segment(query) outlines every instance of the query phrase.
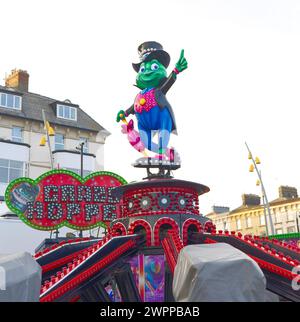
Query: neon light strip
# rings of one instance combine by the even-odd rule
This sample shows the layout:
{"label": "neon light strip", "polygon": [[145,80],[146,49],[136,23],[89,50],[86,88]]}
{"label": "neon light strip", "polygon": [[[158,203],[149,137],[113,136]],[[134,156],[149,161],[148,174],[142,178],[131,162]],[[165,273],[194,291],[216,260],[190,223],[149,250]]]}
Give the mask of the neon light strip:
{"label": "neon light strip", "polygon": [[[51,249],[48,251],[38,256],[35,255],[33,256],[35,260],[39,259],[47,255],[52,253],[57,250],[65,246],[78,244],[81,243],[85,243],[90,242],[94,240],[96,241],[96,243],[102,240],[103,239],[96,238],[98,239],[91,239],[87,240],[75,241],[70,243],[66,242],[67,243],[58,246],[53,249]],[[48,247],[47,249],[49,249]]]}
{"label": "neon light strip", "polygon": [[247,255],[250,257],[255,261],[256,261],[259,266],[263,269],[269,270],[268,271],[281,276],[290,280],[292,280],[297,277],[297,274],[293,273],[290,271],[282,268],[278,266],[267,262],[251,255]]}
{"label": "neon light strip", "polygon": [[92,266],[79,274],[79,275],[74,277],[63,285],[62,285],[49,294],[40,299],[41,302],[50,302],[60,297],[72,289],[85,281],[98,272],[99,270],[104,268],[125,252],[131,249],[136,245],[135,241],[129,240],[108,255]]}
{"label": "neon light strip", "polygon": [[97,251],[99,251],[111,241],[112,240],[109,240],[105,243],[97,250],[89,256],[77,266],[73,269],[71,270],[58,281],[49,287],[45,292],[40,295],[40,297],[42,297],[50,291],[56,286],[64,280],[78,268],[80,267],[88,260],[93,256],[99,252]]}
{"label": "neon light strip", "polygon": [[[108,245],[108,244],[113,238],[107,241],[98,249],[89,256],[86,259],[76,266],[60,279],[55,283],[48,288],[45,292],[40,295],[40,298],[44,296],[51,290],[64,280],[78,268],[80,267],[88,260],[93,256],[99,252],[104,246]],[[128,238],[128,236],[120,236],[117,238]],[[102,240],[99,242],[100,243]]]}
{"label": "neon light strip", "polygon": [[[89,249],[87,248],[85,248],[71,254],[58,259],[58,260],[52,262],[48,264],[43,265],[42,268],[42,272],[45,273],[54,269],[60,266],[67,264],[77,257]],[[93,244],[92,246],[94,246]]]}

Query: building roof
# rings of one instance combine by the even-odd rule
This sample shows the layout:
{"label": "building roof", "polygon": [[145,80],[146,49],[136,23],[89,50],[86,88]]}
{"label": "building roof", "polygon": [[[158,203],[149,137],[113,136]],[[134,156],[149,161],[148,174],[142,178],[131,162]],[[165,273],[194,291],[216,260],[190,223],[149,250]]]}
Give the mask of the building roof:
{"label": "building roof", "polygon": [[[254,210],[263,208],[263,204],[259,204],[261,205],[242,205],[236,208],[229,212],[225,213],[219,213],[211,212],[205,215],[208,216],[212,216],[214,215],[220,217],[225,214],[226,216],[230,216],[238,213],[250,210]],[[271,207],[280,205],[289,204],[295,202],[300,202],[300,197],[298,198],[279,198],[272,200],[269,204]]]}
{"label": "building roof", "polygon": [[258,208],[256,209],[258,209],[262,207],[262,205],[241,205],[240,207],[236,208],[228,213],[231,214],[238,213],[238,212],[250,210]]}
{"label": "building roof", "polygon": [[295,202],[299,202],[300,200],[300,198],[298,197],[296,198],[279,198],[275,199],[270,202],[269,201],[270,206],[273,206],[283,204],[291,203]]}
{"label": "building roof", "polygon": [[[37,94],[29,92],[22,92],[17,90],[13,88],[2,86],[0,84],[0,91],[4,92],[8,92],[13,94],[22,96],[22,109],[20,110],[0,107],[0,115],[8,115],[13,117],[17,117],[26,119],[39,121],[43,122],[42,110],[44,110],[47,121],[51,124],[59,125],[64,126],[85,130],[96,132],[105,131],[109,134],[109,132],[80,108],[79,105],[61,101]],[[76,107],[77,111],[77,121],[68,120],[59,118],[56,117],[55,103],[64,104],[70,106]]]}
{"label": "building roof", "polygon": [[[269,202],[270,207],[271,206],[275,206],[293,203],[294,202],[300,202],[300,198],[277,198]],[[263,208],[264,205],[262,204],[258,205],[242,205],[239,207],[231,211],[230,214],[237,213],[241,211],[253,210]]]}

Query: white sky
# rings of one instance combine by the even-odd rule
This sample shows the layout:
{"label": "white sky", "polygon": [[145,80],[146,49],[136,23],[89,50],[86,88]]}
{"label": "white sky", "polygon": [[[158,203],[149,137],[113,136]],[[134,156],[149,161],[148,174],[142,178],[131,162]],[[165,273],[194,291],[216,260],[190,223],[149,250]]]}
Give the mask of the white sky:
{"label": "white sky", "polygon": [[300,1],[250,0],[246,1],[222,0],[158,0],[146,1],[114,0],[106,1],[92,0],[78,1],[20,0],[10,1],[0,0],[1,13],[0,24],[0,78],[14,68],[26,69],[30,74],[30,91],[61,100],[68,98],[79,105],[112,134],[107,140],[105,155],[105,170],[115,171],[129,181],[142,179],[144,173],[131,167],[131,163],[140,156],[128,143],[125,135],[120,133],[120,125],[114,121],[118,110],[131,105],[138,90],[132,86],[136,75],[130,63],[138,61],[137,47],[142,41],[153,40],[160,41],[171,56],[170,72],[183,47],[190,67],[180,76],[167,96],[175,112],[179,136],[172,139],[183,160],[182,168],[174,173],[177,178],[191,180],[206,184],[212,191],[200,197],[200,211],[207,214],[213,204],[235,207],[241,205],[241,193],[258,193],[255,174],[248,172],[249,163],[244,141],[248,142],[254,154],[261,158],[264,182],[270,200],[276,198],[279,184],[300,187],[298,169],[300,162],[299,141],[300,37]]}

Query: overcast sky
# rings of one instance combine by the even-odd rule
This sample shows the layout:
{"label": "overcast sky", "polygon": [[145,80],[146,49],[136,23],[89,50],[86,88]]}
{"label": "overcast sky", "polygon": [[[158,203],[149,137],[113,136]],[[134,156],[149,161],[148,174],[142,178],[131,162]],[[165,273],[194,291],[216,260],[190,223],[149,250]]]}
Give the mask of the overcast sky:
{"label": "overcast sky", "polygon": [[150,40],[160,41],[171,56],[170,73],[183,47],[190,67],[178,76],[178,80],[168,94],[168,98],[175,112],[179,136],[172,138],[172,143],[180,152],[182,159],[182,168],[174,173],[177,178],[191,180],[207,185],[212,189],[209,193],[200,197],[200,211],[207,214],[213,204],[234,207],[241,205],[241,193],[258,193],[255,174],[248,172],[249,162],[244,142],[247,141],[254,154],[262,159],[262,172],[269,200],[276,199],[278,186],[282,184],[300,187],[298,170],[300,162],[299,142],[300,72],[300,1],[250,0],[246,1],[220,0],[168,0],[153,1],[113,0],[108,1],[90,0],[81,1],[53,0],[21,0],[7,1],[1,0],[0,75],[2,79],[13,68],[26,69],[30,75],[30,91],[61,100],[69,99],[80,106],[112,134],[107,140],[105,152],[105,168],[119,174],[129,181],[142,179],[144,173],[131,167],[131,163],[140,156],[129,144],[115,121],[118,110],[131,105],[138,90],[133,86],[136,74],[130,63],[138,61],[137,48],[140,43]]}

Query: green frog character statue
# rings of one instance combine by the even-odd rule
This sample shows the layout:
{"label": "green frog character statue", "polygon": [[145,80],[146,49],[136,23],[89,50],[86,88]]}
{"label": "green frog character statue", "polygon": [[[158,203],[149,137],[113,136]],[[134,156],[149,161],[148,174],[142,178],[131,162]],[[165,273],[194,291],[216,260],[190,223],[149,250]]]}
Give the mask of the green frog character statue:
{"label": "green frog character statue", "polygon": [[[155,158],[162,160],[170,160],[174,159],[174,150],[168,147],[171,132],[177,134],[176,128],[175,117],[171,106],[165,97],[167,93],[176,80],[178,74],[187,68],[187,61],[184,55],[184,50],[181,51],[180,57],[174,68],[169,76],[167,76],[167,68],[170,62],[170,56],[158,42],[152,41],[142,43],[138,48],[138,52],[140,57],[140,62],[132,64],[134,69],[137,73],[136,81],[136,85],[140,90],[136,97],[134,102],[126,111],[122,110],[118,112],[117,119],[117,123],[121,120],[127,124],[126,117],[130,114],[135,114],[138,122],[138,128],[139,132],[137,137],[131,137],[130,142],[134,147],[138,140],[147,149],[155,153]],[[156,133],[158,137],[157,142],[152,141]],[[132,123],[128,130],[132,129]],[[140,153],[144,149],[139,148]]]}

